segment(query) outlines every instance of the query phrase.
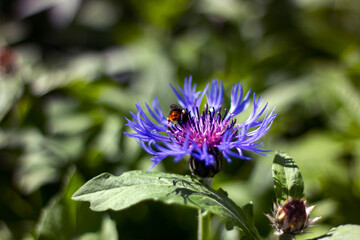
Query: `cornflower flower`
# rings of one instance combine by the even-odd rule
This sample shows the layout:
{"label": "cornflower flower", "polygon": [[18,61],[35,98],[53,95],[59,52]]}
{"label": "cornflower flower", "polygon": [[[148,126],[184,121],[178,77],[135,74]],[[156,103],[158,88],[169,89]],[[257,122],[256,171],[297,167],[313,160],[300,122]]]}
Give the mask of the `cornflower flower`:
{"label": "cornflower flower", "polygon": [[[244,95],[242,86],[238,83],[232,86],[230,109],[221,110],[224,96],[222,82],[215,79],[201,91],[196,91],[196,84],[192,84],[192,76],[184,81],[184,87],[176,89],[170,85],[177,98],[179,106],[172,104],[170,114],[166,118],[160,106],[157,97],[152,101],[152,108],[145,102],[149,115],[155,120],[150,119],[138,102],[136,105],[137,113],[130,112],[133,120],[126,118],[128,126],[134,129],[133,133],[126,132],[125,135],[135,138],[145,151],[152,155],[153,164],[150,169],[154,167],[166,157],[173,157],[175,162],[179,161],[189,154],[189,166],[192,174],[205,178],[212,177],[222,169],[222,156],[230,163],[233,158],[250,159],[243,151],[250,151],[264,156],[267,151],[260,148],[264,145],[258,142],[268,131],[276,115],[273,109],[269,115],[267,111],[261,121],[261,117],[268,105],[261,107],[262,101],[260,97],[256,98],[253,93],[252,110],[245,122],[237,123],[236,117],[250,105],[251,99],[251,89]],[[207,98],[204,110],[200,111],[200,105],[205,94]]]}

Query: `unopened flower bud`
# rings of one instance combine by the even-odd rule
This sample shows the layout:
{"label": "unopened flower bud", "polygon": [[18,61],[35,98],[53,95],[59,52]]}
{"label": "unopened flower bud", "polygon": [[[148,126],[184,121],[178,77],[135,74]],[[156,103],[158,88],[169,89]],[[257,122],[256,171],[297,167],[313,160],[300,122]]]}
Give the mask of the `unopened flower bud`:
{"label": "unopened flower bud", "polygon": [[283,206],[278,205],[274,204],[273,216],[266,215],[272,223],[272,224],[277,230],[275,234],[280,235],[284,234],[295,235],[301,234],[305,232],[314,222],[320,219],[320,216],[312,219],[309,218],[310,213],[315,206],[306,207],[306,200],[298,199],[291,200],[287,199]]}

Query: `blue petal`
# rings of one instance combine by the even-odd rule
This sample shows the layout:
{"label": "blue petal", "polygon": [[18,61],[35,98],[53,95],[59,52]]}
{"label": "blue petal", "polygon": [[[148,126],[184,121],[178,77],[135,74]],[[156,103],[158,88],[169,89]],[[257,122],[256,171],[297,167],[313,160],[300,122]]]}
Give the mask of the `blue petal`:
{"label": "blue petal", "polygon": [[206,85],[203,91],[200,91],[196,92],[196,84],[192,85],[192,76],[190,76],[189,79],[185,78],[184,87],[183,89],[179,87],[179,91],[178,91],[171,85],[170,85],[173,91],[177,97],[178,99],[179,104],[184,108],[185,108],[194,115],[196,111],[196,108],[199,108],[201,102],[203,97],[205,94],[208,88],[209,84]]}
{"label": "blue petal", "polygon": [[152,155],[154,155],[155,156],[150,159],[154,162],[150,169],[150,170],[154,167],[165,158],[171,156],[169,157],[174,157],[174,161],[176,162],[182,159],[185,155],[189,155],[193,151],[193,147],[188,145],[189,141],[189,135],[187,135],[187,136],[183,145],[184,146],[182,146],[178,144],[174,141],[160,142],[164,145],[163,146],[159,144],[154,141],[150,141],[147,145],[146,143],[142,141],[138,141],[139,144],[143,147],[145,151]]}
{"label": "blue petal", "polygon": [[[266,134],[270,127],[277,114],[273,113],[274,109],[269,116],[265,115],[264,120],[262,120],[260,125],[256,128],[254,130],[250,131],[251,121],[250,123],[249,121],[247,125],[242,125],[241,129],[239,129],[236,139],[229,144],[231,148],[242,149],[242,150],[253,151],[253,152],[262,155],[266,155],[263,153],[268,151],[260,149],[263,145],[262,143],[256,143],[258,140]],[[255,115],[259,116],[258,114]]]}
{"label": "blue petal", "polygon": [[205,165],[207,166],[216,164],[215,158],[211,153],[210,155],[209,150],[206,143],[204,143],[201,148],[196,145],[194,150],[195,150],[192,154],[192,156],[196,158],[197,160],[201,161],[205,161]]}
{"label": "blue petal", "polygon": [[[266,155],[267,150],[262,150],[261,148],[264,144],[256,142],[266,134],[270,127],[277,114],[274,114],[274,108],[269,115],[266,113],[263,120],[258,120],[266,108],[267,106],[266,104],[264,108],[260,109],[261,101],[259,97],[256,101],[254,96],[254,110],[246,121],[235,128],[229,130],[223,134],[222,141],[217,147],[222,152],[225,159],[229,162],[231,161],[231,157],[246,159],[251,159],[248,157],[244,156],[243,151],[251,151],[257,154]],[[235,129],[238,131],[236,135],[232,134]]]}
{"label": "blue petal", "polygon": [[148,111],[153,118],[158,122],[164,126],[166,129],[167,125],[167,120],[163,114],[163,113],[159,105],[158,99],[156,97],[153,101],[153,106],[154,112],[145,102],[146,108],[147,106]]}
{"label": "blue petal", "polygon": [[139,103],[137,104],[136,105],[138,111],[137,114],[141,116],[143,120],[141,121],[145,124],[151,128],[149,129],[153,129],[159,132],[160,131],[166,131],[166,125],[158,125],[154,123],[148,118],[146,114],[142,109]]}
{"label": "blue petal", "polygon": [[124,134],[126,135],[142,141],[152,141],[150,140],[159,141],[169,141],[169,137],[159,134],[162,132],[166,132],[167,128],[163,123],[164,116],[161,114],[159,112],[160,107],[155,105],[154,109],[156,109],[156,113],[152,112],[150,108],[147,106],[151,115],[159,122],[163,125],[158,125],[154,123],[150,120],[142,109],[139,103],[136,104],[137,110],[137,114],[130,112],[132,116],[133,120],[126,118],[127,122],[127,126],[131,127],[136,133],[131,133],[125,132]]}
{"label": "blue petal", "polygon": [[[233,84],[231,96],[231,104],[230,109],[226,117],[225,118],[226,120],[229,119],[229,118],[237,115],[243,111],[247,108],[250,100],[250,94],[251,90],[248,91],[244,98],[243,97],[243,91],[242,84],[241,86],[238,82],[236,85]],[[240,89],[240,93],[239,91]]]}
{"label": "blue petal", "polygon": [[207,91],[207,99],[209,110],[213,109],[214,107],[215,111],[216,112],[220,108],[223,101],[223,84],[221,80],[220,82],[220,86],[219,88],[218,82],[215,78],[212,82],[210,91]]}

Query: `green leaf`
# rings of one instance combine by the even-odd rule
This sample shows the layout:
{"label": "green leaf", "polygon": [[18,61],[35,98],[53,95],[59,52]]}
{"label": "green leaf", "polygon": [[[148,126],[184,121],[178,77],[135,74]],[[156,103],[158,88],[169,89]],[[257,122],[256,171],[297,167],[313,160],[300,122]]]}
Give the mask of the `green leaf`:
{"label": "green leaf", "polygon": [[112,220],[111,220],[109,216],[105,215],[102,221],[102,225],[100,231],[96,233],[87,233],[82,235],[77,239],[80,240],[100,240],[104,239],[109,240],[117,240],[118,238],[118,233],[116,227],[116,223]]}
{"label": "green leaf", "polygon": [[330,229],[331,230],[327,233],[319,237],[312,239],[313,240],[354,240],[359,239],[360,233],[360,225],[356,225],[349,224],[345,225],[341,225],[337,227]]}
{"label": "green leaf", "polygon": [[253,208],[253,204],[254,203],[250,202],[246,204],[242,207],[242,208],[248,220],[252,222],[250,223],[254,223]]}
{"label": "green leaf", "polygon": [[4,118],[9,111],[17,104],[19,99],[23,94],[24,89],[23,88],[23,83],[22,79],[17,76],[12,77],[8,79],[5,78],[0,75],[0,94],[1,98],[0,105],[0,121]]}
{"label": "green leaf", "polygon": [[216,191],[203,184],[197,179],[187,176],[174,174],[138,171],[131,171],[118,176],[114,176],[108,173],[104,173],[90,180],[75,193],[72,198],[78,201],[89,201],[91,209],[95,211],[104,211],[109,209],[116,210],[121,210],[145,200],[156,200],[168,204],[178,204],[199,209],[208,211],[219,216],[225,221],[227,226],[235,227],[242,230],[244,234],[252,237],[252,239],[261,239],[252,222],[247,217],[243,210],[238,206],[221,191]]}
{"label": "green leaf", "polygon": [[0,239],[6,240],[10,240],[15,238],[14,237],[12,233],[11,232],[11,231],[6,224],[6,223],[1,220],[0,221]]}
{"label": "green leaf", "polygon": [[70,239],[75,235],[77,226],[76,222],[77,206],[78,204],[72,201],[71,200],[71,196],[75,191],[83,182],[82,177],[76,172],[75,168],[70,168],[69,175],[66,180],[66,184],[63,192],[55,196],[50,202],[43,210],[37,227],[37,231],[38,239]]}
{"label": "green leaf", "polygon": [[275,193],[279,204],[283,204],[287,198],[295,199],[296,198],[302,198],[304,195],[304,185],[302,177],[299,169],[291,157],[284,153],[277,152],[274,158],[272,168]]}

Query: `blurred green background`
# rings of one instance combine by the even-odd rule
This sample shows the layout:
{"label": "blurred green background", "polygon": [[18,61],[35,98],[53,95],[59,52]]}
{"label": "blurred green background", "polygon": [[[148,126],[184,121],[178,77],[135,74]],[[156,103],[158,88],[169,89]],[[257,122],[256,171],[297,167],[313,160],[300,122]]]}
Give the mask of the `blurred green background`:
{"label": "blurred green background", "polygon": [[[121,212],[96,213],[89,210],[89,204],[71,201],[70,197],[84,182],[105,171],[116,174],[135,169],[148,169],[151,164],[150,158],[133,139],[123,136],[123,131],[128,131],[124,117],[134,110],[136,101],[150,103],[153,97],[157,96],[165,113],[176,99],[168,84],[182,85],[185,77],[191,75],[200,88],[215,77],[224,81],[227,104],[232,84],[241,81],[246,91],[251,88],[280,113],[264,140],[265,148],[287,152],[295,159],[303,175],[308,203],[317,205],[311,216],[322,216],[322,220],[307,234],[296,239],[315,237],[328,231],[331,227],[347,223],[360,223],[360,0],[175,0],[171,1],[161,0],[136,1],[94,0],[43,1],[39,0],[1,0],[0,5],[0,141],[0,239],[196,239],[197,223],[197,210],[175,206],[167,206],[154,202],[146,202]],[[231,198],[241,206],[253,200],[256,225],[263,237],[271,239],[272,230],[264,214],[271,211],[274,198],[271,171],[273,151],[268,158],[250,154],[254,161],[235,160],[230,165],[225,162],[223,171],[214,178],[214,185],[225,189]],[[211,229],[214,239],[239,239],[238,232],[234,230],[228,232],[218,218],[214,217],[211,223]],[[187,160],[174,165],[171,159],[166,159],[152,171],[161,171],[188,174]]]}

